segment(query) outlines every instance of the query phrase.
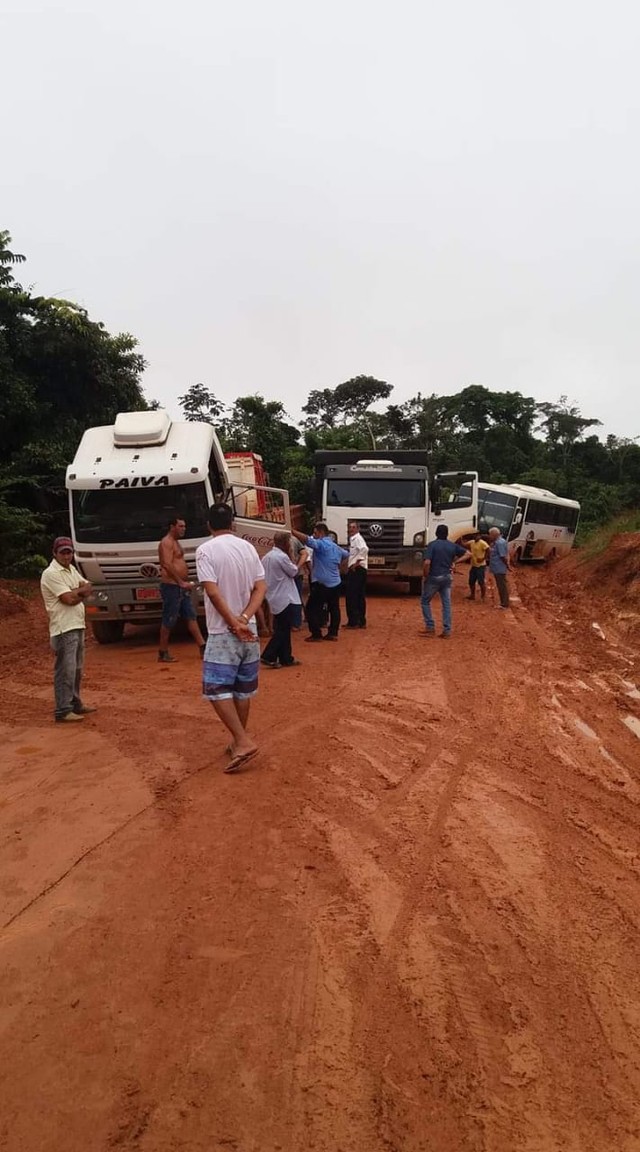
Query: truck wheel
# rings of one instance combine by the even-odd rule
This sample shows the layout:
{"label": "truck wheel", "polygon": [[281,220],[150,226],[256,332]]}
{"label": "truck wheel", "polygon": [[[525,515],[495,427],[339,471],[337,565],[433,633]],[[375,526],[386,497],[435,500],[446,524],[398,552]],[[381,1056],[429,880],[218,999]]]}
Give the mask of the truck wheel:
{"label": "truck wheel", "polygon": [[409,594],[413,596],[420,596],[422,592],[422,579],[415,577],[409,579]]}
{"label": "truck wheel", "polygon": [[98,643],[103,644],[110,644],[119,642],[122,639],[124,631],[124,622],[116,621],[92,621],[91,624],[94,636]]}

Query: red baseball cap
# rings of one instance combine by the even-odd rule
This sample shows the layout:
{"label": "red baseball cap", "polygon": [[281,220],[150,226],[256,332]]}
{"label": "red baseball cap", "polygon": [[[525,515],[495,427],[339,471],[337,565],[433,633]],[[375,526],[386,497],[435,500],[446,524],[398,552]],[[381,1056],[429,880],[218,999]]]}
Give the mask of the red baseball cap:
{"label": "red baseball cap", "polygon": [[55,539],[53,545],[53,553],[55,553],[64,550],[74,551],[74,547],[71,538],[64,536],[60,536]]}

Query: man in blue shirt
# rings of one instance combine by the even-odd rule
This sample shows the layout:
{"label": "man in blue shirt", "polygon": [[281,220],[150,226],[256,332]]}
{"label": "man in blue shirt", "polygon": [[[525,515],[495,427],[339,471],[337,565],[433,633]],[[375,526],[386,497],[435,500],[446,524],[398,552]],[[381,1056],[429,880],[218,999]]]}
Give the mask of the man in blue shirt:
{"label": "man in blue shirt", "polygon": [[489,568],[494,578],[500,599],[500,608],[504,610],[509,608],[510,602],[507,574],[510,569],[508,543],[497,527],[492,527],[489,532],[490,545],[489,562]]}
{"label": "man in blue shirt", "polygon": [[[340,624],[340,604],[339,599],[341,579],[340,566],[342,561],[348,558],[350,552],[338,546],[331,538],[327,526],[321,522],[317,522],[312,537],[293,530],[293,535],[312,551],[311,589],[306,608],[307,621],[310,631],[310,636],[306,638],[307,643],[324,639],[330,641],[337,641]],[[323,637],[321,629],[322,617],[325,610],[329,612],[329,630]]]}
{"label": "man in blue shirt", "polygon": [[468,554],[468,550],[455,542],[448,540],[448,525],[438,524],[436,531],[436,539],[430,542],[424,552],[424,577],[421,604],[425,627],[424,635],[435,636],[435,623],[430,606],[433,596],[439,594],[442,606],[443,629],[441,638],[448,638],[451,633],[451,598],[452,572],[456,563]]}

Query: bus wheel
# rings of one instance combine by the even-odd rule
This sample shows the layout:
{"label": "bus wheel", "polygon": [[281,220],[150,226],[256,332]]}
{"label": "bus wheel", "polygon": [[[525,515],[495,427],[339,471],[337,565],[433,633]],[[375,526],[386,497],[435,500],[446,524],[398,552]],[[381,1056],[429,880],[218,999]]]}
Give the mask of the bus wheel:
{"label": "bus wheel", "polygon": [[124,631],[124,622],[116,621],[92,621],[91,623],[93,634],[98,643],[103,644],[110,644],[119,642],[122,639]]}
{"label": "bus wheel", "polygon": [[422,592],[422,579],[418,577],[414,577],[409,579],[409,594],[413,596],[420,596]]}

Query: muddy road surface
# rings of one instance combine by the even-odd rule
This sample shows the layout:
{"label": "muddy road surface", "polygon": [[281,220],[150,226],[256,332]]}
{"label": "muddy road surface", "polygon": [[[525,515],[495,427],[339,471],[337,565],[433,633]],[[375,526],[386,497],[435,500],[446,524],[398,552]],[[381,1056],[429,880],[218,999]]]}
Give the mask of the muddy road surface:
{"label": "muddy road surface", "polygon": [[136,632],[111,649],[88,642],[85,699],[100,710],[75,727],[51,722],[51,663],[39,601],[4,619],[0,640],[1,778],[0,1148],[9,1152],[599,1152],[640,1150],[640,665],[625,641],[598,634],[589,621],[544,601],[539,578],[528,607],[526,577],[511,611],[464,601],[464,573],[456,576],[453,639],[422,639],[417,601],[394,593],[372,596],[367,632],[342,631],[339,644],[294,644],[303,667],[263,672],[252,725],[262,750],[245,772],[226,777],[223,733],[199,690],[198,653],[188,640],[176,640],[174,666],[156,664],[155,637]]}

